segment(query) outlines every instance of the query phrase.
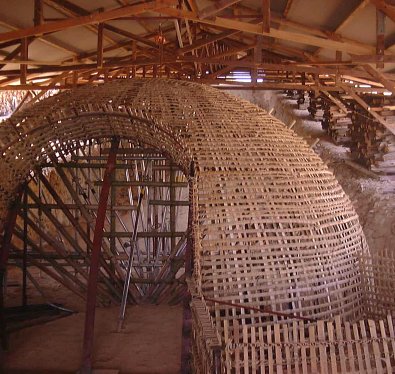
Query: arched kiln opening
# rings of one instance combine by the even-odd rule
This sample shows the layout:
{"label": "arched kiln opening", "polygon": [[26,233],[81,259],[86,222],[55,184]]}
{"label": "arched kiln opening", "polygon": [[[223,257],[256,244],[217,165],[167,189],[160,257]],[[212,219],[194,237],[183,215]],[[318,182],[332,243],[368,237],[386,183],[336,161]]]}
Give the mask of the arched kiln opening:
{"label": "arched kiln opening", "polygon": [[[179,302],[185,292],[185,255],[187,240],[189,202],[188,181],[183,173],[166,154],[149,147],[124,139],[119,141],[114,169],[111,174],[102,245],[102,261],[100,270],[98,296],[101,303],[121,302],[123,285],[127,278],[130,283],[128,296],[122,302],[143,303]],[[73,141],[66,145],[55,141],[52,145],[54,151],[40,167],[30,173],[28,182],[23,185],[23,208],[19,210],[10,251],[10,263],[26,269],[25,276],[34,277],[29,272],[30,267],[34,267],[49,275],[80,297],[86,298],[90,260],[93,244],[95,225],[107,162],[111,148],[111,142],[106,139]]]}

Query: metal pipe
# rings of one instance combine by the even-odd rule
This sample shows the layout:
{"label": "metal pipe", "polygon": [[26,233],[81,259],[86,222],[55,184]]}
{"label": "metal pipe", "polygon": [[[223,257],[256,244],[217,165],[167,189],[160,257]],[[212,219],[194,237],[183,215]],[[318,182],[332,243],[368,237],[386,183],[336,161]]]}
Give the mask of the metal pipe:
{"label": "metal pipe", "polygon": [[140,215],[141,210],[141,206],[144,195],[144,190],[145,189],[141,188],[139,196],[135,222],[134,225],[134,229],[132,238],[131,243],[129,258],[126,278],[125,280],[122,298],[121,305],[119,320],[118,325],[118,333],[122,328],[126,310],[126,306],[129,289],[132,268],[133,254],[136,244],[138,229],[138,223]]}

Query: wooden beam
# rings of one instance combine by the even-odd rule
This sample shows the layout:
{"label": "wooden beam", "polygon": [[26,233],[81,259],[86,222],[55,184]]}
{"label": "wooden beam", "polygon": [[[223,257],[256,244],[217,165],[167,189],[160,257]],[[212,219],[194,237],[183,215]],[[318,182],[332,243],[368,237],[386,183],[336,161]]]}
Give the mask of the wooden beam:
{"label": "wooden beam", "polygon": [[4,33],[0,34],[0,42],[38,35],[50,33],[74,27],[92,24],[94,24],[129,15],[139,14],[148,11],[156,10],[167,5],[174,5],[178,2],[175,0],[155,0],[147,2],[115,9],[98,13],[90,14],[89,16],[85,16],[67,19],[62,21],[53,22],[28,28]]}
{"label": "wooden beam", "polygon": [[[76,56],[79,52],[77,48],[57,39],[54,37],[49,35],[45,36],[41,35],[37,35],[29,38],[33,41],[37,38],[43,43],[59,50],[63,52],[69,53]],[[24,27],[20,24],[10,23],[8,19],[1,15],[0,11],[0,24],[11,30],[16,32]],[[20,42],[20,37],[16,39],[10,40],[4,43],[0,44],[4,46],[7,44],[15,44]]]}
{"label": "wooden beam", "polygon": [[198,18],[203,19],[211,17],[215,15],[221,11],[235,4],[240,2],[242,0],[217,0],[219,1],[215,1],[212,5],[208,6],[198,13]]}

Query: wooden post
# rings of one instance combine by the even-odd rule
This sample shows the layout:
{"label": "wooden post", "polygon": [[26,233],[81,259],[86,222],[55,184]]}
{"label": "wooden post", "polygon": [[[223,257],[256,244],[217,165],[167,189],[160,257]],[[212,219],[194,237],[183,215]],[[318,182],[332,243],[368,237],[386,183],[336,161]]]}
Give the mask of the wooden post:
{"label": "wooden post", "polygon": [[95,314],[99,268],[99,267],[104,225],[109,194],[110,189],[111,175],[115,169],[117,150],[119,146],[119,139],[112,140],[112,144],[108,158],[105,173],[103,179],[103,183],[100,195],[93,241],[93,248],[92,250],[88,286],[85,321],[83,348],[82,366],[80,372],[82,374],[90,374],[92,369],[91,365],[94,331]]}
{"label": "wooden post", "polygon": [[28,197],[27,188],[25,188],[23,202],[23,216],[24,220],[23,221],[23,239],[24,237],[23,244],[23,258],[22,265],[23,277],[22,282],[23,280],[22,289],[22,306],[26,306],[27,304],[27,251],[28,247],[27,243],[28,231],[28,225],[27,221],[28,215]]}
{"label": "wooden post", "polygon": [[262,0],[262,14],[263,18],[262,27],[263,32],[270,33],[270,24],[271,20],[270,13],[270,0]]}
{"label": "wooden post", "polygon": [[3,350],[7,350],[6,320],[5,322],[4,307],[5,309],[4,300],[5,284],[6,270],[11,242],[16,221],[19,209],[20,209],[20,202],[24,188],[20,188],[18,196],[10,208],[7,215],[5,227],[1,244],[0,251],[0,332],[1,346]]}
{"label": "wooden post", "polygon": [[103,66],[103,32],[104,28],[103,27],[103,23],[99,23],[98,28],[97,50],[97,66],[98,68],[102,68]]}
{"label": "wooden post", "polygon": [[[256,44],[254,50],[254,60],[255,64],[258,64],[262,62],[262,52],[263,40],[263,36],[257,36],[256,39]],[[258,70],[256,66],[254,66],[251,72],[251,82],[252,84],[256,84],[258,79]]]}
{"label": "wooden post", "polygon": [[42,0],[34,0],[34,25],[37,26],[42,24],[43,22],[43,4]]}
{"label": "wooden post", "polygon": [[385,40],[385,14],[381,11],[377,9],[376,12],[376,50],[377,60],[376,67],[379,68],[384,68],[384,62]]}
{"label": "wooden post", "polygon": [[[28,59],[28,39],[26,38],[22,38],[21,41],[21,60],[23,61],[27,61]],[[27,80],[27,64],[21,64],[20,69],[20,84],[26,84]]]}

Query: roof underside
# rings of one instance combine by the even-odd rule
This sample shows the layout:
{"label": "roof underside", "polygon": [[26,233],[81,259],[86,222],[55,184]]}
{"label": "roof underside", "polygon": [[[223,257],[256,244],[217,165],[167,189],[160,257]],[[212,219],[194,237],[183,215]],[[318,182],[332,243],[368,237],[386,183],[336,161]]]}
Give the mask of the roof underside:
{"label": "roof underside", "polygon": [[199,81],[221,87],[250,87],[266,89],[298,89],[324,91],[344,91],[348,94],[373,93],[390,95],[394,91],[395,47],[395,7],[390,0],[217,0],[163,0],[147,1],[125,0],[26,0],[12,1],[0,0],[0,59],[10,61],[0,65],[0,90],[20,89],[37,90],[54,88],[65,89],[88,83],[101,83],[107,80],[122,79],[133,76],[166,77]]}

